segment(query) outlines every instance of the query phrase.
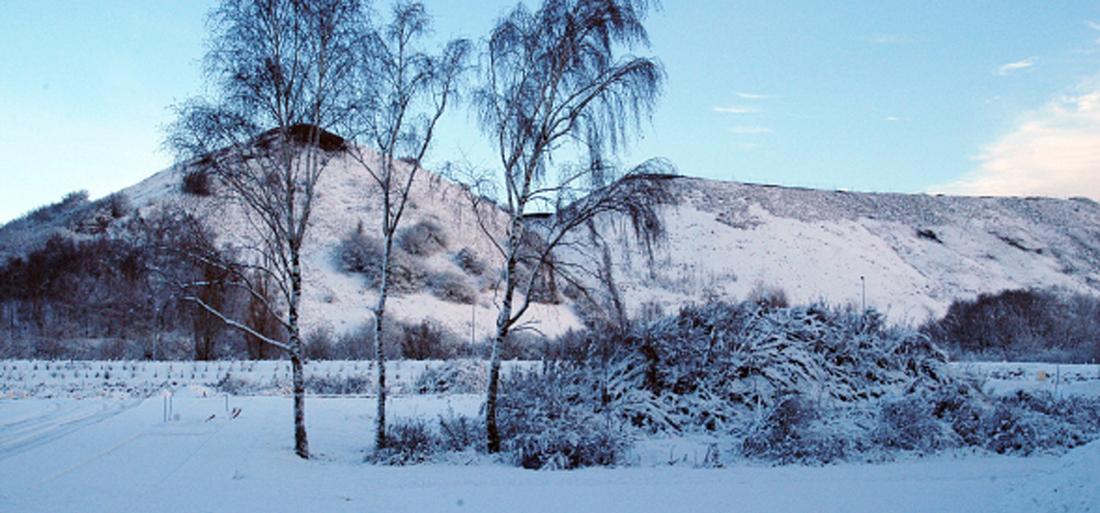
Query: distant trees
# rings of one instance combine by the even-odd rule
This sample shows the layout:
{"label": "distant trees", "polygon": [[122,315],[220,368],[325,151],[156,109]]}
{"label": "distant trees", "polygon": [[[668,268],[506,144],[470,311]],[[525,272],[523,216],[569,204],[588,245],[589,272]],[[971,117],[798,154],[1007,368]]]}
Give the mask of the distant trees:
{"label": "distant trees", "polygon": [[[536,284],[552,266],[552,253],[568,235],[602,213],[625,213],[645,241],[661,233],[655,208],[662,200],[660,181],[651,180],[650,173],[669,171],[665,162],[652,160],[618,178],[611,158],[656,103],[664,76],[661,66],[653,59],[623,53],[649,45],[643,22],[649,3],[641,0],[545,0],[535,12],[520,4],[497,23],[489,38],[481,84],[474,94],[481,127],[497,148],[504,193],[500,200],[509,217],[502,240],[492,238],[504,261],[500,306],[492,347],[486,409],[487,448],[491,452],[499,452],[501,438],[496,420],[502,347],[529,307]],[[541,219],[532,218],[531,213],[548,213]]]}
{"label": "distant trees", "polygon": [[943,318],[926,323],[921,329],[943,347],[952,349],[957,357],[987,359],[1020,359],[1044,361],[1070,361],[1084,363],[1100,359],[1100,299],[1093,296],[1057,290],[1029,290],[1017,289],[981,294],[974,299],[954,301]]}
{"label": "distant trees", "polygon": [[[252,229],[251,240],[240,256],[242,264],[232,265],[205,259],[230,274],[232,284],[244,291],[280,321],[287,337],[270,337],[229,316],[205,299],[200,291],[210,284],[200,279],[190,284],[193,292],[185,297],[233,327],[286,353],[291,362],[293,376],[295,451],[302,458],[310,457],[305,425],[303,350],[300,322],[302,291],[302,252],[317,195],[317,183],[330,160],[344,149],[344,141],[330,132],[349,112],[355,55],[364,15],[361,3],[355,0],[269,0],[223,0],[210,17],[212,37],[205,59],[207,78],[213,87],[213,97],[190,100],[179,109],[178,119],[169,130],[168,143],[187,164],[211,172],[245,214]],[[259,283],[267,279],[276,292],[277,302],[264,299]]]}
{"label": "distant trees", "polygon": [[[28,343],[27,352],[3,356],[90,358],[108,357],[161,358],[167,356],[161,344],[164,333],[181,330],[189,317],[187,309],[179,304],[174,278],[190,274],[192,266],[172,253],[162,252],[161,248],[184,244],[180,236],[187,224],[178,216],[158,217],[149,220],[136,215],[115,233],[86,240],[75,240],[64,235],[55,235],[40,248],[0,266],[0,304],[5,305],[5,327],[10,340]],[[101,345],[111,340],[115,341],[117,351],[97,352],[96,341]],[[201,235],[187,232],[192,239]]]}
{"label": "distant trees", "polygon": [[456,95],[460,76],[465,67],[470,45],[466,40],[452,40],[436,53],[425,50],[425,38],[429,35],[431,19],[422,2],[401,0],[393,5],[389,20],[383,27],[373,30],[362,39],[355,83],[355,107],[347,120],[347,134],[363,145],[351,145],[348,150],[369,178],[369,182],[380,201],[378,233],[381,238],[381,253],[378,260],[365,264],[377,267],[377,301],[373,309],[373,347],[377,364],[377,410],[375,432],[375,447],[380,450],[385,444],[385,423],[386,381],[384,319],[391,282],[390,278],[395,236],[406,209],[411,188],[434,138],[436,124]]}

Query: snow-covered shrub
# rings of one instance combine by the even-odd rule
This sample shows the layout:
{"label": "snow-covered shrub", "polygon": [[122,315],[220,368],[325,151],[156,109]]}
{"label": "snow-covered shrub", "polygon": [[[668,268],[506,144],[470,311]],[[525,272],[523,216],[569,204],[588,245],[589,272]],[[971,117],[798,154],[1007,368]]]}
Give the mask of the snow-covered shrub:
{"label": "snow-covered shrub", "polygon": [[782,288],[775,286],[765,285],[761,282],[757,282],[746,298],[746,301],[773,308],[783,308],[791,306],[786,293]]}
{"label": "snow-covered shrub", "polygon": [[446,359],[453,357],[456,344],[453,335],[442,325],[437,322],[429,320],[423,320],[417,323],[400,325],[400,331],[397,335],[401,354],[404,358],[413,360]]}
{"label": "snow-covered shrub", "polygon": [[555,418],[543,429],[526,429],[515,433],[505,441],[505,447],[515,463],[523,468],[556,470],[573,469],[590,466],[613,466],[621,462],[623,455],[630,445],[629,438],[623,431],[608,427],[602,419],[591,416],[577,418]]}
{"label": "snow-covered shrub", "polygon": [[424,463],[429,461],[437,455],[441,447],[441,441],[428,422],[420,418],[394,420],[387,428],[385,446],[372,452],[367,457],[368,462],[387,465],[406,465]]}
{"label": "snow-covered shrub", "polygon": [[411,255],[422,256],[429,256],[447,249],[447,238],[440,224],[432,220],[424,220],[400,230],[396,238],[396,245]]}
{"label": "snow-covered shrub", "polygon": [[1068,400],[1055,399],[1049,394],[1030,394],[1020,391],[1016,395],[998,400],[992,412],[981,421],[985,432],[985,447],[993,452],[1027,454],[1055,449],[1068,449],[1082,445],[1094,439],[1100,429],[1100,400],[1079,398]]}
{"label": "snow-covered shrub", "polygon": [[718,429],[742,408],[755,409],[772,406],[795,393],[842,403],[853,403],[874,398],[936,390],[949,381],[943,370],[947,357],[918,332],[886,326],[881,315],[872,311],[864,314],[820,306],[776,308],[756,303],[731,304],[719,302],[701,306],[684,307],[679,314],[637,327],[618,345],[626,351],[621,357],[644,369],[637,386],[671,404],[679,425]]}
{"label": "snow-covered shrub", "polygon": [[306,358],[313,360],[322,360],[333,359],[335,356],[335,350],[331,328],[323,327],[318,327],[307,333],[304,340]]}
{"label": "snow-covered shrub", "polygon": [[450,411],[446,416],[441,415],[439,419],[439,437],[442,451],[461,452],[472,448],[477,449],[484,441],[484,423],[468,416],[456,415]]}
{"label": "snow-covered shrub", "polygon": [[413,388],[418,394],[475,393],[483,393],[487,387],[487,371],[483,361],[465,360],[451,360],[438,365],[430,365],[419,375],[414,383]]}
{"label": "snow-covered shrub", "polygon": [[385,446],[380,450],[373,451],[367,455],[367,461],[374,463],[388,465],[411,465],[441,460],[448,453],[459,453],[472,450],[479,450],[484,440],[484,424],[471,417],[456,415],[450,410],[447,415],[441,415],[436,424],[422,418],[397,419],[388,426]]}
{"label": "snow-covered shrub", "polygon": [[305,387],[307,393],[329,395],[367,394],[375,391],[375,384],[368,375],[338,375],[334,376],[328,375],[321,376],[317,375],[307,375],[305,379]]}
{"label": "snow-covered shrub", "polygon": [[678,314],[635,324],[626,332],[610,330],[573,333],[561,341],[542,371],[508,378],[501,385],[500,419],[504,444],[519,465],[568,468],[617,460],[629,442],[629,430],[682,432],[700,430],[732,436],[742,456],[771,462],[823,464],[845,460],[884,460],[900,452],[927,454],[960,447],[1025,454],[1074,447],[1100,435],[1100,399],[1057,399],[1041,394],[1020,394],[1009,398],[988,397],[973,383],[947,372],[945,355],[920,332],[886,325],[880,314],[817,306],[778,308],[763,302],[717,303],[687,307]]}
{"label": "snow-covered shrub", "polygon": [[197,196],[208,196],[212,194],[212,187],[210,175],[207,171],[201,170],[193,170],[184,174],[181,186],[181,190],[185,193]]}
{"label": "snow-covered shrub", "polygon": [[923,453],[929,453],[960,445],[961,440],[952,430],[952,425],[945,423],[934,415],[935,404],[926,397],[918,395],[910,395],[895,399],[881,401],[878,413],[878,422],[872,433],[872,440],[876,445],[889,450],[899,450]]}
{"label": "snow-covered shrub", "polygon": [[228,372],[223,376],[221,377],[214,387],[218,392],[231,395],[241,395],[250,390],[251,385],[245,380]]}
{"label": "snow-covered shrub", "polygon": [[339,262],[345,271],[364,274],[376,272],[383,253],[382,242],[375,238],[366,236],[361,230],[356,230],[346,239],[342,241],[338,249]]}
{"label": "snow-covered shrub", "polygon": [[[365,360],[374,356],[371,345],[374,335],[373,326],[370,324],[366,324],[348,331],[343,332],[337,339],[333,351],[337,360]],[[397,355],[387,353],[386,358]]]}
{"label": "snow-covered shrub", "polygon": [[477,292],[465,276],[449,271],[441,271],[430,274],[426,280],[426,284],[429,291],[436,297],[445,301],[464,304],[474,304],[477,299]]}
{"label": "snow-covered shrub", "polygon": [[931,415],[953,431],[959,443],[964,446],[980,446],[984,443],[986,435],[983,430],[982,419],[989,414],[991,407],[977,388],[964,381],[959,381],[941,389],[927,398],[932,407]]}
{"label": "snow-covered shrub", "polygon": [[472,276],[481,276],[487,271],[487,264],[482,260],[478,256],[471,248],[464,247],[455,254],[454,261],[463,271]]}
{"label": "snow-covered shrub", "polygon": [[1095,439],[1100,432],[1100,399],[1077,397],[1057,400],[1048,394],[1019,393],[1009,397],[984,397],[963,385],[956,387],[946,387],[933,395],[915,394],[893,399],[872,400],[860,405],[821,405],[803,398],[788,398],[746,429],[741,447],[743,456],[782,464],[793,463],[823,464],[843,460],[888,460],[900,451],[924,455],[957,448],[985,449],[993,452],[1027,455],[1039,452],[1055,452],[1083,445]]}
{"label": "snow-covered shrub", "polygon": [[[346,239],[342,241],[337,249],[337,254],[340,266],[345,271],[364,275],[371,286],[376,287],[380,283],[381,277],[380,263],[384,252],[383,244],[380,239],[368,236],[360,230],[356,230]],[[423,288],[427,272],[419,261],[398,247],[393,247],[390,256],[390,269],[389,284],[396,292],[414,292]]]}
{"label": "snow-covered shrub", "polygon": [[501,384],[502,391],[498,408],[504,450],[516,465],[532,469],[571,469],[589,466],[610,466],[621,462],[632,441],[624,426],[601,400],[598,384],[591,374],[582,368],[566,365],[552,365],[540,371],[511,373]]}
{"label": "snow-covered shrub", "polygon": [[129,214],[133,209],[128,196],[124,193],[120,192],[116,192],[109,195],[98,203],[104,204],[110,216],[115,219],[119,219]]}
{"label": "snow-covered shrub", "polygon": [[861,410],[839,410],[823,406],[812,400],[799,396],[789,396],[768,410],[765,416],[752,424],[745,434],[741,446],[741,453],[746,457],[784,464],[796,463],[821,465],[849,459],[867,451],[870,445],[866,438],[867,428],[860,425],[869,422]]}

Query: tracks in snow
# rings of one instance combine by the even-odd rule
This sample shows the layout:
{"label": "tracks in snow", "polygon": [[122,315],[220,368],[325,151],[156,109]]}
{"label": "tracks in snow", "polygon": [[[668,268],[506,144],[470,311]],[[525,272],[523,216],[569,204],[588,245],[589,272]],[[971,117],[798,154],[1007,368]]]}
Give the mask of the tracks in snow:
{"label": "tracks in snow", "polygon": [[103,421],[136,406],[142,402],[142,397],[113,403],[105,403],[93,402],[83,403],[76,401],[63,405],[59,404],[51,410],[41,414],[29,416],[0,425],[0,461],[65,436],[83,428]]}

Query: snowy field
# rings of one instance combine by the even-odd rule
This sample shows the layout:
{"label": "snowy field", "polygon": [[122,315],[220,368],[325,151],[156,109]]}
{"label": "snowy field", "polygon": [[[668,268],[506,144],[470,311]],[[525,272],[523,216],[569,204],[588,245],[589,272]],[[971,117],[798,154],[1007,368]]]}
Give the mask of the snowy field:
{"label": "snowy field", "polygon": [[[166,389],[175,390],[188,387],[201,387],[213,395],[219,383],[228,377],[251,395],[289,395],[291,380],[290,364],[286,361],[223,361],[201,362],[180,361],[170,362],[126,361],[54,361],[0,360],[0,398],[12,399],[33,398],[80,398],[109,395],[148,396]],[[1065,364],[994,362],[956,362],[949,365],[957,375],[976,378],[986,392],[1005,395],[1017,390],[1048,391],[1057,395],[1077,395],[1100,396],[1100,364]],[[314,361],[306,364],[307,380],[336,383],[349,380],[360,383],[365,395],[373,392],[373,361]],[[441,361],[389,361],[388,384],[396,395],[416,394],[426,369],[438,369],[448,363]],[[475,374],[486,366],[483,361],[451,360],[451,364]],[[535,361],[507,361],[503,363],[505,374],[513,369],[532,368],[540,364]]]}
{"label": "snowy field", "polygon": [[[845,464],[822,467],[769,467],[746,463],[719,469],[698,468],[704,446],[697,440],[655,440],[639,444],[632,467],[555,472],[523,470],[492,462],[477,454],[457,455],[449,463],[406,467],[386,467],[363,464],[364,448],[369,446],[374,402],[370,396],[312,396],[306,406],[313,461],[298,460],[291,451],[291,401],[279,392],[285,362],[140,363],[120,362],[49,362],[0,362],[0,512],[291,511],[424,512],[461,511],[575,512],[579,511],[886,512],[1100,511],[1100,441],[1060,456],[1016,457],[960,453],[882,464]],[[1061,393],[1100,394],[1100,366],[1057,366],[1001,364],[956,364],[956,371],[971,373],[999,392],[1053,386],[1056,379]],[[390,406],[391,416],[436,418],[450,413],[476,415],[482,400],[478,394],[415,394],[411,385],[424,370],[440,363],[402,362],[394,366],[399,391]],[[225,396],[209,386],[226,372],[266,383],[263,395]],[[307,366],[309,374],[370,373],[366,362],[320,362]],[[174,387],[171,419],[165,423],[165,400],[156,382]]]}

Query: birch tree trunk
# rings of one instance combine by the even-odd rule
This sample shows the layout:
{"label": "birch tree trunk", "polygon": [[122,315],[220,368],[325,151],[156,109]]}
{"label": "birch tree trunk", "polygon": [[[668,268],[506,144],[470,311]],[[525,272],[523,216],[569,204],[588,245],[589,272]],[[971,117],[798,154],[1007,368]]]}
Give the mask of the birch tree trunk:
{"label": "birch tree trunk", "polygon": [[[381,264],[383,270],[380,283],[378,300],[375,310],[375,318],[373,340],[378,377],[377,382],[377,395],[375,437],[375,449],[382,449],[386,446],[385,423],[385,408],[387,395],[386,386],[386,362],[384,349],[383,328],[385,309],[388,293],[389,264],[393,241],[392,231],[386,234]],[[385,225],[384,232],[389,228]]]}
{"label": "birch tree trunk", "polygon": [[295,250],[292,255],[291,276],[291,300],[288,306],[288,314],[290,342],[290,357],[292,369],[293,402],[295,453],[303,459],[309,459],[310,455],[307,433],[305,423],[305,401],[304,368],[302,358],[303,350],[299,322],[299,311],[302,283],[299,256]]}

